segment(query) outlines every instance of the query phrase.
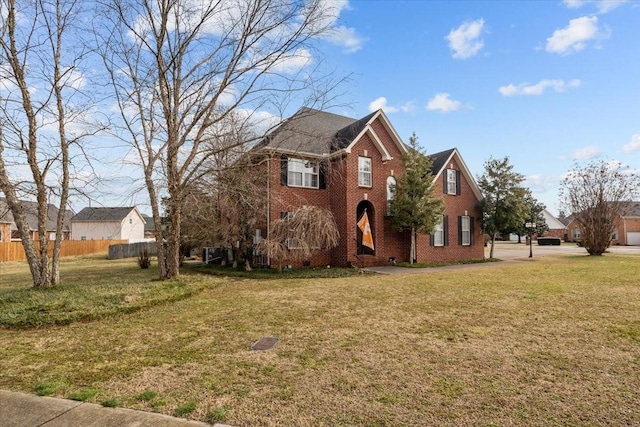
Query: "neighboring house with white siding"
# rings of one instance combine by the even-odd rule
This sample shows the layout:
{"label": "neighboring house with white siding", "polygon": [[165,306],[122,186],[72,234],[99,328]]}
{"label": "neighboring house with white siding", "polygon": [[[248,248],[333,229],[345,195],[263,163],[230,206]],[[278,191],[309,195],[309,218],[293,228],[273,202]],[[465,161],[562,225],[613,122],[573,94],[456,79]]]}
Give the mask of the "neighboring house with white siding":
{"label": "neighboring house with white siding", "polygon": [[138,241],[144,239],[144,231],[145,221],[139,210],[135,207],[86,207],[71,218],[72,240],[121,240]]}

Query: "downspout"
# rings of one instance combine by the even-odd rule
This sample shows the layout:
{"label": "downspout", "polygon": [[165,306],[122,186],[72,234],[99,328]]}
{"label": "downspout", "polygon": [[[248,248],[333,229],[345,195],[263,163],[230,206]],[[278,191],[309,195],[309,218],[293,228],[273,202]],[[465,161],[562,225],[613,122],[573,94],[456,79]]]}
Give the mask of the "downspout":
{"label": "downspout", "polygon": [[[270,237],[270,194],[271,166],[272,157],[270,153],[268,156],[267,169],[267,209],[266,234],[266,238],[269,239]],[[268,250],[267,257],[267,265],[271,265],[270,249]]]}

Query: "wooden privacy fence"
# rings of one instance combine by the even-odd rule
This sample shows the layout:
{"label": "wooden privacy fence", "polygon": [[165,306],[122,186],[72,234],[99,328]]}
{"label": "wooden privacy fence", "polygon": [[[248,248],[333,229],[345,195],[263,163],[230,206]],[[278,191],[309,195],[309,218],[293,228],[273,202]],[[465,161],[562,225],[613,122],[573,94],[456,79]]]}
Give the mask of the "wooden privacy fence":
{"label": "wooden privacy fence", "polygon": [[[93,254],[98,253],[104,253],[106,258],[109,245],[127,243],[127,240],[86,240],[82,241],[72,240],[61,241],[61,257]],[[27,259],[21,242],[0,242],[0,262],[15,261],[22,261]],[[49,242],[49,255],[52,256],[53,250],[53,242]],[[40,246],[37,241],[35,241],[36,248]]]}

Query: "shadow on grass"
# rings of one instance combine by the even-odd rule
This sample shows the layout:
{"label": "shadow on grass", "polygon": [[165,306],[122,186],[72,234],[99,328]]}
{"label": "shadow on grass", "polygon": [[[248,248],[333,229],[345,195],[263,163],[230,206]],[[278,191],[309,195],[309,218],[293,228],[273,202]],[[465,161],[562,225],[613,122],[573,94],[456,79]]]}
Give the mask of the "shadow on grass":
{"label": "shadow on grass", "polygon": [[181,270],[184,274],[195,273],[226,277],[235,277],[251,279],[296,279],[319,278],[341,278],[354,276],[362,274],[376,274],[358,269],[350,268],[335,268],[307,267],[288,269],[283,269],[281,274],[277,269],[263,268],[256,268],[250,271],[246,271],[241,268],[234,268],[230,266],[211,265],[207,265],[200,263],[185,264]]}

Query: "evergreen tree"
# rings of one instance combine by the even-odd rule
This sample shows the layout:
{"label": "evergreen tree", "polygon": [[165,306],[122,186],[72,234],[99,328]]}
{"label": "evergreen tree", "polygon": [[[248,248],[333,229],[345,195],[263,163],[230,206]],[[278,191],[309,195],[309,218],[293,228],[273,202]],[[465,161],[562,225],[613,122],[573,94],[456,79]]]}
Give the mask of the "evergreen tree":
{"label": "evergreen tree", "polygon": [[409,149],[402,157],[401,161],[404,168],[404,174],[397,177],[396,184],[392,190],[393,196],[390,202],[391,223],[394,228],[410,231],[411,237],[410,262],[412,263],[417,260],[416,253],[416,236],[418,232],[425,233],[432,233],[442,217],[444,206],[442,199],[435,196],[434,177],[432,173],[432,160],[422,152],[418,144],[418,139],[414,132],[409,141]]}
{"label": "evergreen tree", "polygon": [[522,223],[524,212],[526,189],[519,185],[524,181],[524,176],[513,171],[513,167],[509,162],[509,158],[505,157],[501,159],[495,159],[491,158],[484,163],[485,172],[478,180],[478,184],[483,193],[484,198],[479,205],[483,212],[482,219],[483,231],[489,235],[491,240],[490,258],[493,258],[494,244],[497,233],[517,229]]}

